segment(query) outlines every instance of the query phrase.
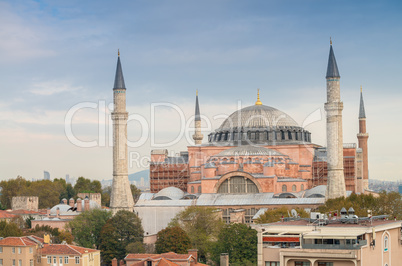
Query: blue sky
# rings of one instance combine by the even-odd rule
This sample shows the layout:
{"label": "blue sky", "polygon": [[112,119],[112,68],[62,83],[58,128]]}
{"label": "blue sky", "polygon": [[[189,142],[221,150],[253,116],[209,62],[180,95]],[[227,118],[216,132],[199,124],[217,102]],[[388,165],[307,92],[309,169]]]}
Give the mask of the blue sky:
{"label": "blue sky", "polygon": [[[255,102],[257,88],[261,89],[261,102],[286,112],[301,124],[310,113],[320,109],[322,119],[307,126],[315,143],[325,145],[325,122],[322,105],[326,100],[325,75],[331,35],[341,77],[341,93],[344,104],[344,142],[356,142],[359,89],[363,85],[369,140],[370,178],[393,180],[402,179],[402,171],[400,167],[402,144],[400,140],[402,105],[401,74],[402,4],[397,1],[119,1],[0,1],[0,179],[15,178],[18,174],[28,178],[43,178],[43,170],[48,170],[52,177],[83,176],[96,179],[112,178],[111,146],[86,148],[77,147],[68,140],[65,133],[65,116],[72,107],[80,103],[105,101],[107,107],[112,100],[112,89],[118,48],[120,52],[127,89],[127,105],[130,113],[140,115],[149,121],[151,103],[167,102],[179,106],[187,118],[194,114],[194,92],[198,87],[202,114],[213,120],[212,128],[216,128],[223,121],[212,117],[218,114],[229,114],[235,111],[240,99],[244,107]],[[87,109],[77,112],[73,120],[73,133],[83,140],[96,140],[99,126],[97,110]],[[178,116],[174,111],[158,109],[155,120],[155,132],[157,141],[166,143],[178,134]],[[138,122],[129,122],[129,140],[138,140],[142,131]],[[139,147],[130,149],[145,158],[154,147],[148,141]],[[184,138],[177,143],[165,147],[174,153],[183,150],[190,144]],[[144,167],[132,165],[128,172],[140,171]]]}

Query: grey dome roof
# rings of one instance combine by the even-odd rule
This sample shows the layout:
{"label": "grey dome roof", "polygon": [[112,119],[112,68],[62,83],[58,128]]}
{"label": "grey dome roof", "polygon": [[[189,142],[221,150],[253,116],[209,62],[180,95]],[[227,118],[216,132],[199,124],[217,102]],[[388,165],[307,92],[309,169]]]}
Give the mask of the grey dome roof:
{"label": "grey dome roof", "polygon": [[174,187],[168,187],[161,190],[157,193],[155,194],[154,199],[155,200],[157,200],[159,196],[159,198],[165,199],[167,198],[173,200],[178,200],[182,198],[185,194],[183,191],[178,188]]}
{"label": "grey dome roof", "polygon": [[57,209],[59,209],[60,213],[61,214],[66,213],[68,209],[72,208],[69,205],[61,203],[61,204],[56,205],[50,209],[50,214],[52,215],[56,215],[57,213]]}
{"label": "grey dome roof", "polygon": [[295,120],[285,113],[279,110],[269,106],[261,105],[251,105],[253,106],[246,107],[231,114],[221,125],[217,130],[219,131],[230,130],[234,128],[252,128],[293,127],[300,127]]}
{"label": "grey dome roof", "polygon": [[264,155],[271,156],[283,156],[283,154],[279,152],[272,149],[264,148],[266,147],[247,145],[244,145],[232,148],[223,151],[213,156],[266,156]]}

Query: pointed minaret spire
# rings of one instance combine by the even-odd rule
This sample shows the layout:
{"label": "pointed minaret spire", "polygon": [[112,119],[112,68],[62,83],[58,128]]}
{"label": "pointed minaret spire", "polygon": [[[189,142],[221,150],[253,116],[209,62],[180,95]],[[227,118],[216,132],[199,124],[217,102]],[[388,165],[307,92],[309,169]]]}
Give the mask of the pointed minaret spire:
{"label": "pointed minaret spire", "polygon": [[196,91],[196,99],[195,114],[195,121],[201,121],[200,114],[199,104],[198,97],[198,88]]}
{"label": "pointed minaret spire", "polygon": [[194,126],[195,130],[195,134],[193,134],[193,138],[195,142],[196,145],[200,145],[202,144],[203,134],[201,134],[201,122],[199,105],[198,96],[198,88],[196,91],[196,97],[195,116],[195,121]]}
{"label": "pointed minaret spire", "polygon": [[336,61],[332,46],[332,40],[330,40],[330,49],[328,62],[326,78],[340,78],[340,77]]}
{"label": "pointed minaret spire", "polygon": [[359,114],[359,118],[366,118],[364,104],[362,92],[362,85],[360,88],[360,101]]}
{"label": "pointed minaret spire", "polygon": [[120,53],[118,49],[118,56],[116,72],[115,76],[114,89],[126,89],[121,65],[120,58]]}

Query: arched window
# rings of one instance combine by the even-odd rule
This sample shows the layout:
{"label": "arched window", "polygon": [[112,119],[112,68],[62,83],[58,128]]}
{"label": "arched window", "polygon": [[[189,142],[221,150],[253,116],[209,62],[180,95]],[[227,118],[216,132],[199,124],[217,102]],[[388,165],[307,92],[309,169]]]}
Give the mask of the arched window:
{"label": "arched window", "polygon": [[292,191],[295,192],[296,192],[296,185],[293,185],[292,187]]}
{"label": "arched window", "polygon": [[299,132],[295,132],[295,140],[298,140],[299,139],[298,135],[299,137]]}
{"label": "arched window", "polygon": [[302,183],[301,187],[301,191],[305,190],[304,189],[304,185]]}
{"label": "arched window", "polygon": [[388,246],[389,242],[388,235],[385,235],[384,240],[384,251],[388,251]]}
{"label": "arched window", "polygon": [[198,193],[201,193],[201,186],[198,186]]}
{"label": "arched window", "polygon": [[284,185],[282,187],[282,192],[287,192],[287,187],[288,186]]}
{"label": "arched window", "polygon": [[195,187],[191,186],[191,193],[194,193],[194,188]]}
{"label": "arched window", "polygon": [[281,133],[281,139],[284,140],[285,138],[285,132],[284,131],[280,131]]}
{"label": "arched window", "polygon": [[290,131],[288,131],[288,139],[291,140],[292,140],[292,132]]}
{"label": "arched window", "polygon": [[241,176],[236,176],[228,179],[223,182],[220,186],[217,193],[259,193],[258,189],[255,183],[249,179]]}

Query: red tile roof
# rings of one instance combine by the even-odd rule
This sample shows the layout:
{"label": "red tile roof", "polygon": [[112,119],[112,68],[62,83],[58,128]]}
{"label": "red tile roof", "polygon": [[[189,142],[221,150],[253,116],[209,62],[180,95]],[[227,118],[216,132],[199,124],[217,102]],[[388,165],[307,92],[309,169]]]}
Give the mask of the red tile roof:
{"label": "red tile roof", "polygon": [[22,215],[33,214],[35,215],[42,214],[42,213],[34,211],[20,209],[18,210],[11,210],[7,212],[15,215]]}
{"label": "red tile roof", "polygon": [[85,253],[90,253],[99,251],[95,249],[91,249],[77,246],[65,244],[45,244],[45,245],[41,250],[42,254],[45,255],[54,255],[52,254],[61,255],[81,255]]}
{"label": "red tile roof", "polygon": [[7,219],[16,217],[16,215],[12,214],[9,213],[9,212],[2,210],[0,210],[0,219]]}
{"label": "red tile roof", "polygon": [[164,258],[161,258],[160,263],[159,261],[158,266],[177,266],[180,264],[177,264]]}
{"label": "red tile roof", "polygon": [[[1,240],[0,241],[0,246],[34,246],[38,244],[38,243],[33,240],[28,238],[29,237],[8,237]],[[37,240],[43,243],[43,239],[36,237],[32,236],[30,237],[33,237]]]}
{"label": "red tile roof", "polygon": [[[126,261],[129,260],[139,261],[140,262],[132,265],[144,265],[139,263],[148,260],[157,261],[159,260],[158,266],[170,266],[170,265],[174,266],[179,265],[173,262],[176,261],[189,261],[192,257],[194,260],[194,257],[190,254],[177,254],[173,252],[168,252],[170,253],[154,254],[128,254],[125,258]],[[198,263],[194,265],[201,266],[207,266],[206,264]]]}

